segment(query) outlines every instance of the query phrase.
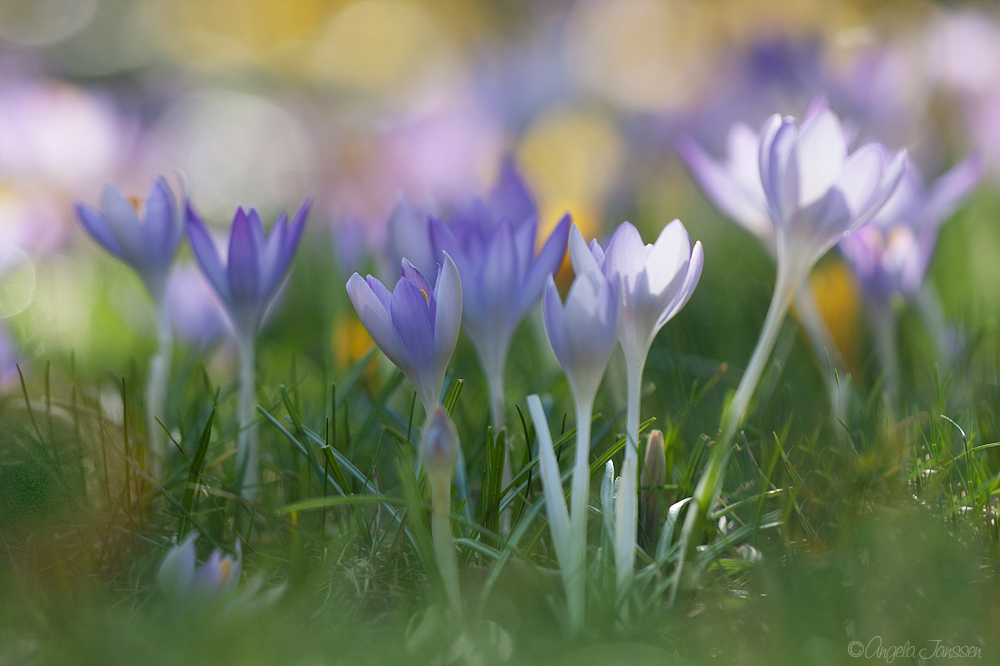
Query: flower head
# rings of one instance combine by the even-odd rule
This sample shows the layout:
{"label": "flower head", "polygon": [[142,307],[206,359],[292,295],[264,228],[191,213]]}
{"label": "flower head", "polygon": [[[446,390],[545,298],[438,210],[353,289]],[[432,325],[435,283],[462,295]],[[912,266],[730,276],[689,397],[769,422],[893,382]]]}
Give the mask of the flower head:
{"label": "flower head", "polygon": [[219,549],[215,549],[204,563],[196,567],[196,554],[195,543],[199,534],[193,530],[180,544],[171,549],[163,561],[158,573],[158,581],[161,588],[170,601],[184,608],[200,601],[210,601],[215,599],[234,588],[240,577],[242,560],[241,545],[237,541],[235,558],[230,555],[223,556]]}
{"label": "flower head", "polygon": [[570,254],[576,272],[598,271],[621,286],[622,312],[618,336],[627,360],[643,364],[656,334],[688,301],[699,281],[703,263],[703,251],[700,241],[692,247],[685,228],[678,219],[663,228],[654,244],[644,244],[638,231],[631,223],[623,222],[613,235],[605,252],[595,239],[588,248],[576,227],[571,231]]}
{"label": "flower head", "polygon": [[911,298],[919,290],[930,261],[940,227],[978,183],[983,171],[982,159],[971,155],[929,186],[925,185],[918,170],[912,163],[908,163],[905,176],[893,194],[871,222],[842,239],[839,244],[840,251],[851,266],[869,297],[885,302],[896,294]]}
{"label": "flower head", "polygon": [[564,306],[561,301],[553,279],[549,276],[544,301],[544,319],[547,335],[553,350],[564,370],[577,402],[593,401],[614,348],[618,333],[620,296],[617,284],[608,281],[600,272],[590,271],[578,275],[572,284]]}
{"label": "flower head", "polygon": [[108,251],[132,267],[143,281],[150,294],[158,301],[162,297],[170,267],[183,236],[183,231],[173,193],[162,175],[154,181],[144,201],[134,198],[128,198],[114,185],[106,184],[102,196],[102,211],[83,203],[77,203],[75,207],[78,218],[88,234]]}
{"label": "flower head", "polygon": [[800,127],[795,119],[774,114],[765,125],[761,134],[759,164],[761,181],[774,229],[779,270],[789,270],[803,278],[819,258],[846,234],[870,220],[892,193],[903,175],[905,164],[905,150],[890,158],[885,147],[879,144],[868,144],[849,154],[840,121],[832,111],[825,109],[806,119]]}
{"label": "flower head", "polygon": [[517,327],[542,296],[547,277],[557,271],[564,257],[570,224],[569,215],[565,216],[555,228],[537,256],[535,250],[537,223],[537,208],[526,187],[510,162],[505,162],[499,181],[488,201],[476,201],[448,225],[438,218],[431,221],[431,236],[437,257],[446,251],[453,259],[462,278],[464,298],[463,323],[491,382],[501,381],[511,340]]}
{"label": "flower head", "polygon": [[311,203],[307,198],[289,224],[284,212],[280,215],[269,235],[265,236],[262,220],[255,209],[238,208],[232,224],[227,257],[224,263],[207,228],[189,200],[186,209],[186,224],[188,236],[196,258],[202,270],[226,306],[237,330],[242,337],[255,335],[268,304],[281,283],[299,244]]}
{"label": "flower head", "polygon": [[370,275],[362,279],[356,272],[347,282],[347,291],[362,323],[381,350],[409,379],[429,414],[439,401],[445,372],[455,347],[462,317],[462,284],[454,261],[446,253],[433,288],[420,271],[404,259],[402,263],[402,274],[392,293],[378,280]]}

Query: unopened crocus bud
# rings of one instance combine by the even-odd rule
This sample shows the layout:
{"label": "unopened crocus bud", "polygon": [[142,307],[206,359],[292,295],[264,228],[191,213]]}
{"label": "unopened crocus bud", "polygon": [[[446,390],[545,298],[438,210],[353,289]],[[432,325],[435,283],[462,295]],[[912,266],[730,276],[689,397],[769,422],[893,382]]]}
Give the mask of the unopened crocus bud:
{"label": "unopened crocus bud", "polygon": [[454,469],[458,444],[458,437],[453,424],[445,409],[439,405],[432,409],[423,430],[423,435],[421,443],[421,454],[425,465],[429,473],[437,475],[445,479],[450,479]]}
{"label": "unopened crocus bud", "polygon": [[660,430],[652,430],[648,438],[641,480],[641,505],[640,509],[646,537],[649,542],[656,537],[655,532],[660,521],[658,490],[665,482],[665,469],[666,465],[664,439],[663,434]]}

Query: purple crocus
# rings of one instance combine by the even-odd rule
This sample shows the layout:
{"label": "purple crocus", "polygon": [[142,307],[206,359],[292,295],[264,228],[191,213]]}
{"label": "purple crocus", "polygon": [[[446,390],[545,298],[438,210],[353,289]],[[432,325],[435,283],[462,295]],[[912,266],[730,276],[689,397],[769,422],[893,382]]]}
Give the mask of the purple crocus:
{"label": "purple crocus", "polygon": [[617,336],[625,356],[627,375],[627,441],[616,513],[616,558],[619,587],[622,591],[632,578],[638,519],[637,495],[639,414],[642,375],[650,347],[657,333],[688,301],[699,281],[703,264],[703,250],[700,242],[696,242],[693,248],[686,230],[678,219],[663,228],[654,244],[645,245],[637,229],[628,222],[622,223],[612,236],[606,252],[595,239],[588,248],[576,227],[571,231],[570,254],[577,274],[598,273],[620,287],[622,310]]}
{"label": "purple crocus", "polygon": [[439,219],[431,220],[431,236],[436,255],[446,252],[453,258],[462,279],[464,298],[463,324],[476,350],[490,389],[493,424],[498,430],[505,422],[505,410],[503,393],[505,368],[512,337],[517,327],[541,298],[546,279],[559,269],[565,253],[570,223],[568,214],[556,226],[536,257],[535,250],[538,217],[536,204],[524,183],[509,160],[502,167],[500,179],[487,201],[476,201],[465,211],[456,216],[450,226]]}
{"label": "purple crocus", "polygon": [[363,325],[382,351],[409,379],[429,416],[439,403],[446,369],[455,348],[462,318],[463,304],[463,288],[455,262],[446,253],[440,266],[433,289],[422,273],[406,260],[402,260],[402,274],[392,293],[377,279],[369,275],[365,279],[356,273],[347,281],[346,289]]}
{"label": "purple crocus", "polygon": [[893,194],[871,222],[842,239],[837,247],[853,269],[868,298],[884,303],[896,294],[910,299],[917,294],[929,264],[940,228],[977,184],[983,172],[983,162],[977,155],[968,157],[928,186],[924,182],[917,167],[908,160],[905,176]]}
{"label": "purple crocus", "polygon": [[169,600],[181,608],[187,608],[201,602],[211,602],[234,589],[240,578],[242,561],[241,544],[237,541],[236,547],[236,557],[225,555],[218,549],[213,550],[207,561],[196,567],[196,552],[195,543],[199,535],[197,531],[192,531],[181,543],[170,550],[164,559],[158,572],[158,581],[162,590]]}
{"label": "purple crocus", "polygon": [[77,203],[74,207],[82,225],[89,235],[109,252],[133,268],[142,280],[147,290],[157,304],[161,302],[169,270],[183,236],[183,229],[173,193],[162,176],[155,179],[144,201],[126,197],[119,188],[111,184],[105,186],[102,196],[102,211],[83,203]]}
{"label": "purple crocus", "polygon": [[280,215],[269,235],[265,235],[261,218],[255,209],[238,208],[232,224],[227,258],[225,264],[208,230],[190,200],[186,207],[186,223],[189,240],[199,265],[225,306],[234,326],[239,357],[240,377],[239,431],[237,445],[236,465],[242,493],[248,500],[254,497],[259,479],[258,445],[254,403],[256,391],[255,362],[255,348],[257,332],[267,307],[282,281],[298,246],[312,201],[307,198],[289,223],[284,212]]}
{"label": "purple crocus", "polygon": [[262,220],[256,210],[238,207],[232,225],[226,261],[222,258],[208,229],[190,201],[186,205],[186,224],[188,236],[195,256],[202,270],[226,306],[235,327],[242,337],[255,337],[266,308],[283,279],[299,244],[311,203],[311,199],[306,199],[290,222],[284,213],[280,215],[269,235],[265,236]]}

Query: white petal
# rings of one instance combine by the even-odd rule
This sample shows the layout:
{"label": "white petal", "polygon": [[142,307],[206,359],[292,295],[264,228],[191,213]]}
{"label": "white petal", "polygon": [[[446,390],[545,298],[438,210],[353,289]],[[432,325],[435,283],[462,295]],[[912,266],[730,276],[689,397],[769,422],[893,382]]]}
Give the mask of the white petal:
{"label": "white petal", "polygon": [[800,129],[793,158],[798,171],[799,194],[798,198],[799,206],[804,207],[822,198],[841,178],[847,156],[845,140],[839,119],[832,111],[825,110],[805,122]]}

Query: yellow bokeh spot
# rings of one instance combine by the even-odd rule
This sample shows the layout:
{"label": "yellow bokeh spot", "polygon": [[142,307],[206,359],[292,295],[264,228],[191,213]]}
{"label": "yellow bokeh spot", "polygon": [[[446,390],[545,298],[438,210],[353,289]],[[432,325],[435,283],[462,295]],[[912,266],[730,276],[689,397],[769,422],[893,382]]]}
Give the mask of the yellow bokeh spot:
{"label": "yellow bokeh spot", "polygon": [[854,277],[843,261],[831,259],[820,264],[810,276],[810,287],[821,315],[841,355],[851,372],[857,374],[859,369],[860,325],[860,290]]}
{"label": "yellow bokeh spot", "polygon": [[601,234],[600,216],[606,198],[619,177],[625,151],[624,142],[616,126],[603,114],[582,109],[554,108],[538,118],[528,129],[517,147],[516,154],[528,180],[532,184],[540,208],[539,239],[544,240],[566,212],[570,212],[574,222],[587,239]]}
{"label": "yellow bokeh spot", "polygon": [[362,358],[374,347],[374,343],[362,324],[356,318],[349,318],[345,321],[339,322],[334,329],[332,342],[337,363],[340,368],[346,368],[351,366]]}

